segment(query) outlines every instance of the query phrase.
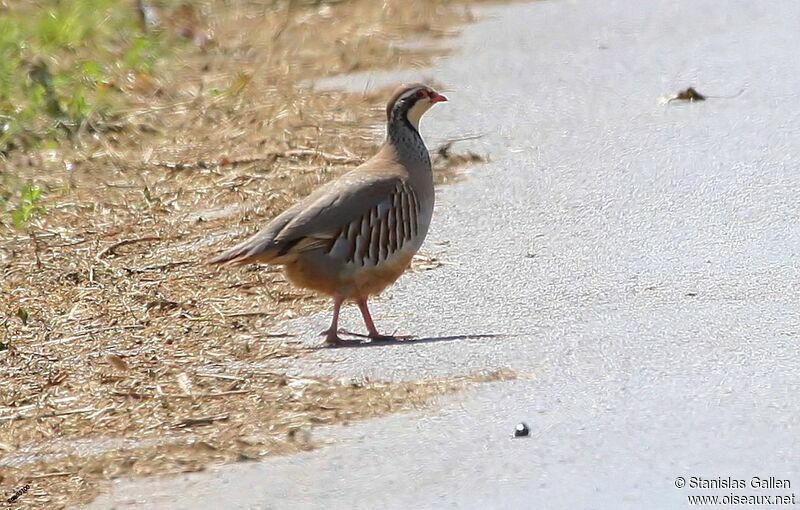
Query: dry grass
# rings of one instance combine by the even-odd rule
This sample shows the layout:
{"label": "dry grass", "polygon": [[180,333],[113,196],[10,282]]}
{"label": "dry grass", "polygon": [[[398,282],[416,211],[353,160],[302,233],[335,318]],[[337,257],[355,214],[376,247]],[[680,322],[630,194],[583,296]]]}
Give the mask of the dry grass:
{"label": "dry grass", "polygon": [[[121,395],[112,409],[91,411],[91,417],[106,422],[97,426],[98,431],[124,431],[123,439],[135,439],[134,443],[93,441],[87,446],[56,441],[38,449],[37,460],[7,470],[1,481],[4,487],[18,488],[27,483],[32,487],[24,499],[30,507],[57,508],[70,504],[90,502],[96,494],[99,482],[118,477],[201,471],[210,465],[229,462],[254,460],[270,455],[281,455],[315,448],[311,429],[320,425],[343,424],[396,411],[417,408],[428,403],[432,397],[462,389],[465,384],[512,379],[516,375],[510,371],[500,371],[466,378],[395,384],[360,381],[333,381],[317,378],[288,379],[272,372],[245,369],[237,371],[236,382],[203,384],[196,393],[182,393],[180,379],[186,372],[160,379],[163,394],[152,391]],[[79,421],[87,416],[90,410],[78,409],[81,414],[38,419],[41,422],[58,422],[68,431],[71,424],[83,434],[87,426]],[[187,378],[191,386],[204,378],[193,371]]]}
{"label": "dry grass", "polygon": [[[251,232],[307,191],[354,166],[377,147],[372,128],[381,122],[385,93],[310,92],[296,84],[313,77],[364,69],[426,64],[440,51],[400,50],[395,42],[407,36],[449,36],[457,24],[472,20],[465,2],[441,0],[354,0],[342,2],[197,2],[189,20],[162,27],[189,36],[189,41],[145,71],[114,77],[110,85],[126,96],[126,109],[101,118],[91,112],[75,130],[33,150],[10,150],[0,162],[0,186],[26,183],[42,189],[42,212],[17,229],[3,215],[0,227],[0,441],[0,485],[3,499],[28,480],[32,489],[17,502],[23,507],[56,508],[93,498],[102,480],[125,474],[149,474],[201,469],[209,463],[235,461],[311,448],[303,431],[319,424],[343,423],[421,405],[437,394],[454,390],[465,381],[432,381],[404,384],[285,378],[275,364],[308,352],[276,326],[282,320],[320,308],[320,298],[290,287],[278,270],[266,267],[221,270],[202,265],[202,259]],[[480,159],[474,155],[451,154],[448,146],[437,157],[441,182],[453,178],[457,166]],[[95,449],[74,448],[84,439]]]}

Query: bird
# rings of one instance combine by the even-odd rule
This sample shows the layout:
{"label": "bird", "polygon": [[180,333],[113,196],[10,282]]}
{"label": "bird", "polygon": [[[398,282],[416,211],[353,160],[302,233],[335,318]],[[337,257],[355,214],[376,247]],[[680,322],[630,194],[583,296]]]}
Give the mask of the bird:
{"label": "bird", "polygon": [[416,83],[398,86],[386,105],[386,138],[376,153],[362,164],[316,190],[274,218],[260,231],[210,260],[210,264],[238,265],[260,263],[282,266],[289,281],[297,286],[319,292],[333,298],[333,314],[330,327],[322,333],[328,346],[340,346],[347,343],[339,337],[338,322],[342,303],[356,301],[371,340],[394,338],[379,334],[369,311],[368,300],[395,282],[406,270],[426,237],[433,213],[435,198],[431,160],[428,150],[419,132],[419,120],[434,104],[447,101],[446,97],[425,84]]}

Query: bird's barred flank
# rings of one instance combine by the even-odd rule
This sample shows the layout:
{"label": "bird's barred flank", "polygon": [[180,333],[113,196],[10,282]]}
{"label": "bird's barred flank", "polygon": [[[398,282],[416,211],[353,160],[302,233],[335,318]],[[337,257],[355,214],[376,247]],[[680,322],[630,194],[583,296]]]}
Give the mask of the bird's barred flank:
{"label": "bird's barred flank", "polygon": [[331,254],[338,244],[344,243],[347,247],[346,262],[361,265],[376,265],[388,259],[416,237],[419,233],[418,219],[420,214],[420,205],[412,187],[401,183],[386,200],[372,208],[366,213],[338,231],[328,244],[326,253]]}

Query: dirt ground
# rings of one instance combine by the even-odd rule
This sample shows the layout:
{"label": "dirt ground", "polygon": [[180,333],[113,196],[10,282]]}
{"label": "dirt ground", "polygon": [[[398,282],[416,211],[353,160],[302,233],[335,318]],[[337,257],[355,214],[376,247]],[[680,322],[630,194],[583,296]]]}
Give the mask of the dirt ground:
{"label": "dirt ground", "polygon": [[[400,384],[284,377],[273,362],[307,355],[308,350],[279,327],[282,320],[321,309],[325,300],[290,286],[276,268],[257,266],[238,269],[207,267],[202,260],[255,230],[301,195],[363,161],[378,145],[373,129],[381,123],[386,90],[367,95],[314,91],[297,85],[310,78],[367,69],[427,65],[442,50],[400,49],[398,42],[418,37],[445,38],[472,18],[469,2],[440,0],[333,1],[214,1],[183,3],[104,2],[110,12],[128,8],[146,37],[156,37],[159,50],[146,66],[110,73],[91,88],[113,91],[108,107],[68,117],[74,102],[61,102],[66,120],[51,130],[39,116],[4,140],[0,169],[0,355],[0,485],[3,501],[28,484],[16,503],[20,508],[60,508],[91,500],[105,481],[118,476],[193,471],[215,463],[247,460],[315,447],[307,431],[318,425],[342,423],[424,405],[435,395],[454,391],[469,383],[513,377],[512,373],[479,374],[467,379]],[[434,152],[439,182],[450,180],[459,166],[480,161],[482,157],[446,147]],[[28,79],[52,73],[98,48],[76,46],[61,59],[29,65]],[[0,10],[46,9],[48,2],[26,4],[0,1]]]}

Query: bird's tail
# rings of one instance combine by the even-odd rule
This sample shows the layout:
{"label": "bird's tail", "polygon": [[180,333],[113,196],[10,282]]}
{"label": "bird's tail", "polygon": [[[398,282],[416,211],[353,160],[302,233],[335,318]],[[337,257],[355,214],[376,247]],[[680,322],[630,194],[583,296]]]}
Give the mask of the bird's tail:
{"label": "bird's tail", "polygon": [[263,263],[269,263],[274,261],[279,251],[278,247],[272,246],[259,235],[256,235],[248,239],[223,252],[208,260],[206,264],[239,265],[258,262]]}

